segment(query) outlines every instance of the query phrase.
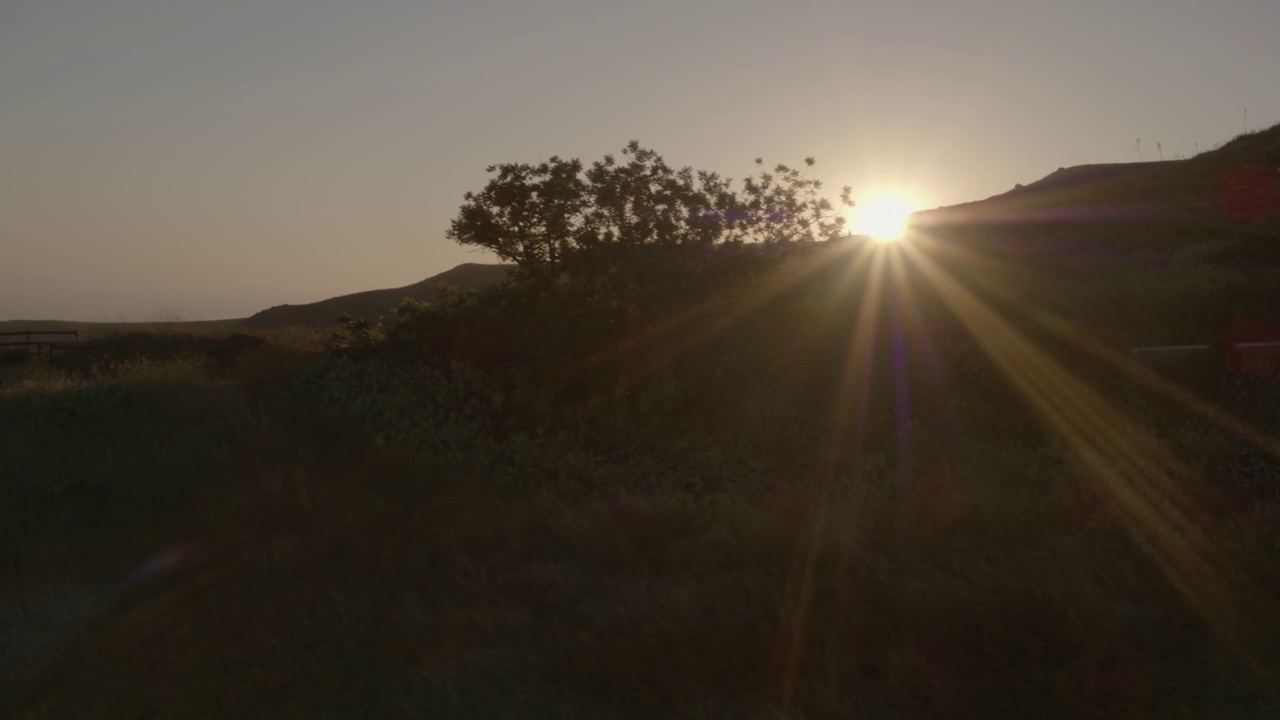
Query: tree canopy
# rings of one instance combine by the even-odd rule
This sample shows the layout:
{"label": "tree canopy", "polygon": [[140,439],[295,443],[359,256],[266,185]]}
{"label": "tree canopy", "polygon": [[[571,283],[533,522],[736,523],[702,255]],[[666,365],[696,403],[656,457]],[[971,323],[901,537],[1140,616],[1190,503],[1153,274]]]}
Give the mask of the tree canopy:
{"label": "tree canopy", "polygon": [[[609,248],[668,247],[710,247],[718,245],[756,243],[774,245],[834,239],[842,233],[845,220],[833,202],[820,194],[822,182],[803,171],[779,163],[769,171],[760,157],[755,160],[758,170],[736,187],[733,180],[709,171],[670,167],[659,154],[632,141],[622,149],[620,158],[610,154],[586,167],[581,161],[553,157],[539,164],[511,163],[487,167],[493,176],[480,192],[469,192],[447,235],[458,243],[486,248],[534,278],[555,276],[573,256]],[[853,206],[847,186],[838,199],[843,206]],[[804,160],[806,170],[816,163],[811,157]]]}

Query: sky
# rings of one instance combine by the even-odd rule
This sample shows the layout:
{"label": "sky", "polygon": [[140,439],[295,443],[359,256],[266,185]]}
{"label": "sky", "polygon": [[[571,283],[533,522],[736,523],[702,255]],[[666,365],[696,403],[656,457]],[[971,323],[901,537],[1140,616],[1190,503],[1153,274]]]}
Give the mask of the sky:
{"label": "sky", "polygon": [[1275,70],[1280,67],[1280,2],[1269,0],[894,0],[883,1],[625,0],[0,0],[0,319],[128,320],[237,318],[276,304],[310,302],[349,292],[406,285],[463,263],[495,260],[444,237],[466,191],[483,188],[488,164],[574,157],[590,162],[637,139],[672,163],[744,177],[758,155],[771,164],[817,157],[814,173],[832,189],[851,184],[856,200],[903,191],[922,209],[987,197],[1069,165],[1137,160],[1139,137],[1145,159],[1203,151],[1242,132],[1280,122]]}

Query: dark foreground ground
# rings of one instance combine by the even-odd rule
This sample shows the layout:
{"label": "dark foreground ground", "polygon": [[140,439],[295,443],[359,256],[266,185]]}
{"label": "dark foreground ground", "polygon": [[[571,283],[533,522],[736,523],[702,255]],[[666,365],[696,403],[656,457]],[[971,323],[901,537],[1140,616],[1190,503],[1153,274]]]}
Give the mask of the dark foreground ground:
{"label": "dark foreground ground", "polygon": [[1155,427],[1159,443],[1192,464],[1199,480],[1234,478],[1258,491],[1134,502],[1102,493],[1060,443],[1029,441],[974,427],[945,458],[924,458],[909,476],[871,460],[857,473],[822,482],[783,474],[750,486],[707,489],[694,482],[580,492],[507,492],[459,465],[385,447],[362,428],[303,399],[269,390],[311,354],[268,346],[220,376],[195,361],[138,362],[76,382],[48,373],[0,396],[0,710],[20,718],[324,717],[539,718],[1280,717],[1276,670],[1280,665],[1280,504],[1271,493],[1277,466],[1264,452],[1243,451],[1223,432],[1192,423]]}

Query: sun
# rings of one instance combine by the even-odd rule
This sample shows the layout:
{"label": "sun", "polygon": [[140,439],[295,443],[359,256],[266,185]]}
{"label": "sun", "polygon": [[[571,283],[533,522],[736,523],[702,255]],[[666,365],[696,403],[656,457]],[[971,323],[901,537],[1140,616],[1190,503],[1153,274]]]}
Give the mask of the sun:
{"label": "sun", "polygon": [[899,239],[905,231],[909,217],[914,210],[914,203],[903,195],[877,195],[859,203],[853,208],[852,217],[855,234],[866,235],[882,241],[891,241]]}

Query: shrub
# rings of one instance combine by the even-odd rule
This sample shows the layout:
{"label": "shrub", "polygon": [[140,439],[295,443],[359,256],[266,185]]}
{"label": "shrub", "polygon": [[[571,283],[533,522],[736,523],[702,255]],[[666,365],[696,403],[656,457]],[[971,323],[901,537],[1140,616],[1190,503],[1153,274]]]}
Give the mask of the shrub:
{"label": "shrub", "polygon": [[[629,269],[616,262],[625,258],[605,251],[618,248],[661,247],[707,248],[720,244],[760,243],[776,244],[838,237],[844,222],[830,201],[817,195],[822,183],[782,164],[744,180],[741,192],[734,190],[732,181],[712,172],[670,168],[657,153],[632,140],[621,152],[622,161],[609,154],[586,169],[581,161],[554,157],[537,165],[513,163],[488,167],[496,176],[479,192],[466,194],[464,203],[448,234],[459,243],[483,247],[516,264],[524,277],[545,283],[555,282],[563,270],[582,271],[584,258],[589,257],[587,272]],[[848,187],[841,199],[851,205]]]}
{"label": "shrub", "polygon": [[30,361],[30,353],[24,350],[10,350],[0,351],[0,367],[7,367],[24,365]]}

